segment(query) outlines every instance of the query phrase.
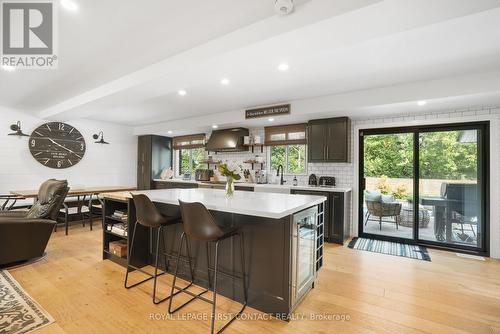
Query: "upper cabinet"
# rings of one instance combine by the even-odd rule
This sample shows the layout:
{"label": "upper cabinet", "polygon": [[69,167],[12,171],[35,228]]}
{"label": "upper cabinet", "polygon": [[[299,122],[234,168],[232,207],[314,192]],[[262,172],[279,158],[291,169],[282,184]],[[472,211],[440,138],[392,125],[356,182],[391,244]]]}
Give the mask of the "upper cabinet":
{"label": "upper cabinet", "polygon": [[313,120],[309,121],[307,129],[308,131],[308,162],[350,162],[350,150],[351,128],[350,118],[346,117],[341,117],[335,118]]}

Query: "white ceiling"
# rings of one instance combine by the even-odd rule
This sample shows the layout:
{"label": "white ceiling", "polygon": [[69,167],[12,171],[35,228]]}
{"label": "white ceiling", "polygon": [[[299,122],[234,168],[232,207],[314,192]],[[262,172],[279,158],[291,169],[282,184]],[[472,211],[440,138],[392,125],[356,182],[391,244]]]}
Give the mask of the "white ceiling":
{"label": "white ceiling", "polygon": [[[15,73],[0,72],[0,103],[26,111],[35,113],[77,95],[189,49],[274,15],[272,0],[186,0],[150,0],[146,1],[100,0],[71,0],[79,6],[77,13],[68,11],[58,5],[59,33],[59,66],[58,70],[34,71],[19,71]],[[299,4],[307,1],[301,0]]]}
{"label": "white ceiling", "polygon": [[[60,69],[53,71],[30,71],[0,72],[0,104],[47,118],[65,120],[81,117],[136,126],[136,133],[164,132],[168,129],[180,133],[209,127],[214,123],[224,126],[243,124],[242,109],[279,102],[292,102],[292,116],[280,118],[281,123],[326,115],[349,115],[354,117],[438,108],[500,103],[500,0],[315,0],[299,2],[295,13],[286,17],[275,17],[271,0],[164,1],[149,1],[146,9],[140,2],[80,0],[78,14],[60,13]],[[282,62],[290,63],[290,71],[278,72],[277,65]],[[423,98],[429,102],[425,108],[417,109],[414,102]],[[223,76],[231,79],[229,87],[218,83]],[[178,89],[186,89],[187,95],[182,97],[177,94]],[[262,125],[265,120],[245,124]]]}

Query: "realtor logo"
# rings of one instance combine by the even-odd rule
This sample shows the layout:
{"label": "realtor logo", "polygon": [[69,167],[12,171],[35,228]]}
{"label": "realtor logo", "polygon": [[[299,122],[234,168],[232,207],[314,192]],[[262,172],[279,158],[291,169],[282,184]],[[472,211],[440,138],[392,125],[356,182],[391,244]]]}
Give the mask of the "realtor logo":
{"label": "realtor logo", "polygon": [[1,66],[7,66],[28,69],[53,68],[57,68],[57,57],[55,54],[55,4],[51,1],[38,1],[24,2],[2,1],[1,6],[2,51]]}

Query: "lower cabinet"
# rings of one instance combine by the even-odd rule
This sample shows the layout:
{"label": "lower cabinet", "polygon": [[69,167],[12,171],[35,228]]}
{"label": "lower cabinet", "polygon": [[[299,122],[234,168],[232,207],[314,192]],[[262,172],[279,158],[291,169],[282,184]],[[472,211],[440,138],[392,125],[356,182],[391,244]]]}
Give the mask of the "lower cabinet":
{"label": "lower cabinet", "polygon": [[254,191],[254,187],[241,186],[235,185],[235,190],[243,191],[247,191],[252,192]]}
{"label": "lower cabinet", "polygon": [[345,193],[343,192],[334,192],[302,190],[295,190],[291,189],[291,194],[298,194],[322,196],[328,197],[324,210],[325,218],[325,241],[333,243],[343,244],[345,240],[349,238],[350,234],[350,215],[349,211],[350,201],[350,192]]}
{"label": "lower cabinet", "polygon": [[153,189],[168,189],[179,188],[183,189],[198,188],[198,184],[194,183],[184,182],[171,182],[153,181]]}
{"label": "lower cabinet", "polygon": [[330,242],[342,244],[349,238],[350,234],[350,192],[345,193],[343,192],[333,192],[330,196],[332,211],[332,216],[331,227],[328,235],[327,236],[328,241]]}

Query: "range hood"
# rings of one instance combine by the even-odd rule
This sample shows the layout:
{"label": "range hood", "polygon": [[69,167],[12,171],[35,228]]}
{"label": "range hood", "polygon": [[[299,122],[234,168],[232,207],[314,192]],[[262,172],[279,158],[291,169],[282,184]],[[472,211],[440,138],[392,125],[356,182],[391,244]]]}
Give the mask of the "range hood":
{"label": "range hood", "polygon": [[214,130],[211,135],[205,147],[205,151],[222,152],[232,152],[247,151],[248,147],[243,146],[244,139],[243,137],[249,135],[249,130],[246,128],[231,128],[233,129]]}

